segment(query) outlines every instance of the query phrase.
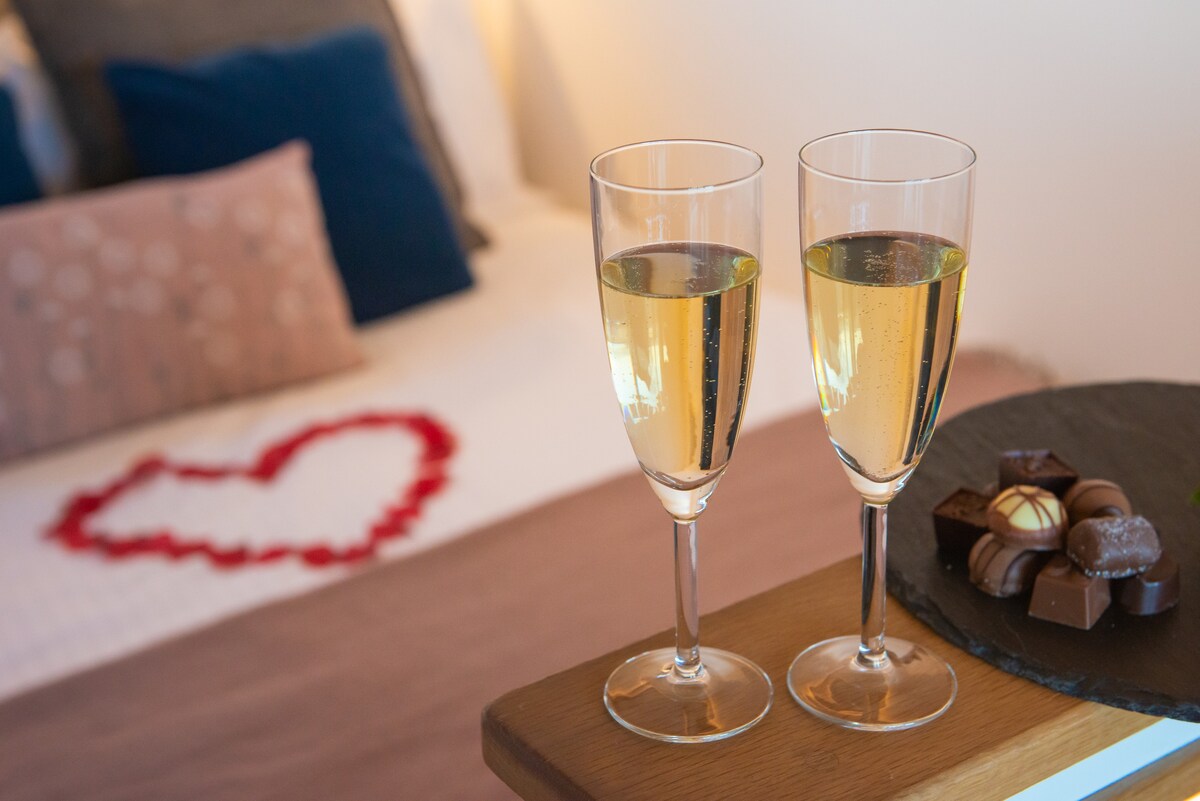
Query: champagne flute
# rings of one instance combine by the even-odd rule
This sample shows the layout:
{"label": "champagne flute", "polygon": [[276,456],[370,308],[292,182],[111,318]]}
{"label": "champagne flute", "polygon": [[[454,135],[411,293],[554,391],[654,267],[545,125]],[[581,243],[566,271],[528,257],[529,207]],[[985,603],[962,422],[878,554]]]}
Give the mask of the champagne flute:
{"label": "champagne flute", "polygon": [[941,715],[952,703],[958,686],[951,666],[925,648],[898,638],[885,638],[887,505],[905,485],[930,440],[952,365],[965,288],[971,231],[975,152],[964,143],[936,134],[903,130],[864,130],[829,135],[806,144],[799,153],[800,227],[808,326],[816,384],[828,435],[855,490],[861,495],[863,536],[861,636],[838,637],[810,646],[795,659],[788,673],[788,690],[806,710],[832,723],[868,730],[895,730],[921,725]]}
{"label": "champagne flute", "polygon": [[640,735],[671,742],[705,742],[733,736],[760,721],[771,705],[773,686],[761,668],[741,656],[699,645],[696,563],[696,522],[725,471],[738,433],[751,374],[756,334],[761,242],[761,157],[750,150],[721,142],[678,140],[630,144],[601,154],[591,163],[590,178],[596,268],[611,371],[628,438],[651,487],[674,522],[676,581],[676,646],[637,655],[615,669],[604,687],[604,704],[617,722]]}

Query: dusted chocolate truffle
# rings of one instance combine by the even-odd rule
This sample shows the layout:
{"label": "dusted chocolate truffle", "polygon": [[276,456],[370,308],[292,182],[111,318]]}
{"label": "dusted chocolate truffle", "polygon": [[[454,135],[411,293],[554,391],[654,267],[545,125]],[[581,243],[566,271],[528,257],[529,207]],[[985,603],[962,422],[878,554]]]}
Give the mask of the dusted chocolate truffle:
{"label": "dusted chocolate truffle", "polygon": [[971,582],[985,593],[998,597],[1007,597],[1024,593],[1030,589],[1037,573],[1043,562],[1043,555],[1037,552],[1003,545],[992,533],[986,533],[980,538],[972,549],[968,558],[969,576]]}
{"label": "dusted chocolate truffle", "polygon": [[1029,609],[1029,616],[1086,630],[1091,628],[1111,603],[1109,581],[1099,577],[1088,577],[1077,569],[1065,555],[1060,553],[1054,555],[1036,577]]}
{"label": "dusted chocolate truffle", "polygon": [[1042,488],[1026,485],[1015,485],[1003,491],[992,500],[987,510],[987,526],[1003,544],[1022,549],[1045,551],[1060,549],[1067,529],[1067,515],[1061,502],[1050,492]]}
{"label": "dusted chocolate truffle", "polygon": [[1162,612],[1173,607],[1178,603],[1180,594],[1180,571],[1178,563],[1164,552],[1159,560],[1146,571],[1138,575],[1119,581],[1117,585],[1117,598],[1122,607],[1132,615],[1150,615]]}
{"label": "dusted chocolate truffle", "polygon": [[1132,514],[1132,507],[1123,490],[1114,482],[1103,479],[1084,479],[1074,484],[1063,497],[1063,502],[1067,510],[1070,523],[1074,524],[1090,517],[1115,516],[1124,516]]}
{"label": "dusted chocolate truffle", "polygon": [[1041,487],[1060,497],[1072,485],[1078,480],[1079,474],[1049,450],[1032,450],[1028,451],[1009,451],[1001,454],[998,473],[999,487],[1001,491],[1015,485],[1025,485]]}
{"label": "dusted chocolate truffle", "polygon": [[975,543],[987,530],[986,512],[991,498],[967,488],[960,488],[942,501],[933,510],[933,520],[935,533],[939,550],[945,554],[966,556]]}
{"label": "dusted chocolate truffle", "polygon": [[1161,558],[1162,552],[1157,532],[1145,518],[1140,516],[1088,518],[1070,528],[1067,538],[1067,554],[1087,575],[1108,578],[1123,578],[1146,571]]}

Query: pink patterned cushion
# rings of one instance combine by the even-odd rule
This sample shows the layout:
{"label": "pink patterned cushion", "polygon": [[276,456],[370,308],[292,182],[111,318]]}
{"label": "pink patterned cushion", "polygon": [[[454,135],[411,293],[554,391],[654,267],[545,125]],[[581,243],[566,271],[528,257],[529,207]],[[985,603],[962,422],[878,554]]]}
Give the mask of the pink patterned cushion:
{"label": "pink patterned cushion", "polygon": [[342,286],[332,260],[305,143],[294,142],[236,165],[195,176],[152,179],[67,198],[21,206],[0,213],[0,460],[63,443],[124,424],[329,373],[361,362]]}

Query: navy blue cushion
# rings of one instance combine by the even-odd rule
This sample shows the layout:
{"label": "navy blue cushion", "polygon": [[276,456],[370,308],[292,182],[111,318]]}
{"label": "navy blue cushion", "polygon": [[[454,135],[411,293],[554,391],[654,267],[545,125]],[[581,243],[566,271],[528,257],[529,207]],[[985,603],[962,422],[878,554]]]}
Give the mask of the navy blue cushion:
{"label": "navy blue cushion", "polygon": [[41,192],[20,141],[15,110],[11,96],[5,88],[0,87],[0,206],[34,200],[41,197]]}
{"label": "navy blue cushion", "polygon": [[352,28],[297,44],[262,46],[231,51],[174,67],[140,62],[116,62],[106,65],[106,75],[118,104],[137,167],[143,175],[185,174],[223,166],[271,149],[294,138],[308,140],[334,256],[342,275],[356,321],[364,322],[471,285],[471,275],[444,202],[414,140],[393,79],[385,43],[371,28]]}

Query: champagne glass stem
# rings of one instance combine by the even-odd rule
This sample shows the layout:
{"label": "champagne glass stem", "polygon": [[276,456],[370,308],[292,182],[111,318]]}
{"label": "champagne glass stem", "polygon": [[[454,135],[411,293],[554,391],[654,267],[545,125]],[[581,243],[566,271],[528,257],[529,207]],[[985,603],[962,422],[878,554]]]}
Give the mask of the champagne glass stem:
{"label": "champagne glass stem", "polygon": [[676,652],[674,670],[678,677],[686,679],[696,678],[701,669],[699,646],[699,613],[698,608],[696,519],[674,521],[674,535],[676,582]]}
{"label": "champagne glass stem", "polygon": [[881,668],[886,666],[888,657],[885,646],[886,591],[887,504],[876,504],[864,501],[862,509],[862,536],[863,540],[862,577],[861,637],[857,662],[865,668]]}

